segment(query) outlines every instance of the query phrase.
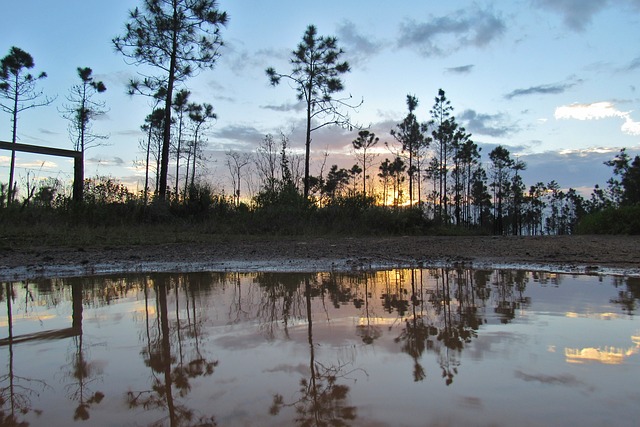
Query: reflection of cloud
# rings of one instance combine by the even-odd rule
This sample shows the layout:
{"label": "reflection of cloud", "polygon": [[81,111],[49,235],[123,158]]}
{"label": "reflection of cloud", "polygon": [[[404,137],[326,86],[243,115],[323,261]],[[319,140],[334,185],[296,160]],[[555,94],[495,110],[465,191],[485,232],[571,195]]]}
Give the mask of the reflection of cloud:
{"label": "reflection of cloud", "polygon": [[615,365],[622,364],[625,360],[627,358],[639,352],[639,347],[632,347],[628,349],[618,348],[613,347],[595,348],[591,348],[575,349],[565,348],[565,355],[567,363],[581,364],[589,362],[597,362],[610,365],[615,364]]}
{"label": "reflection of cloud", "polygon": [[281,364],[265,371],[265,372],[270,373],[283,372],[289,374],[293,373],[297,373],[305,376],[309,374],[309,365],[299,364],[295,366],[291,365]]}
{"label": "reflection of cloud", "polygon": [[468,46],[483,47],[489,44],[504,33],[506,26],[502,18],[498,16],[492,11],[476,8],[472,10],[460,10],[446,16],[436,17],[420,22],[410,19],[401,24],[398,45],[402,47],[416,47],[420,53],[426,56],[436,55],[445,56]]}
{"label": "reflection of cloud", "polygon": [[620,315],[613,313],[589,313],[583,314],[572,312],[568,312],[564,315],[568,318],[594,318],[600,320],[611,320],[615,319],[620,318]]}
{"label": "reflection of cloud", "polygon": [[557,385],[561,385],[573,387],[578,386],[583,386],[586,384],[581,381],[577,379],[574,375],[567,374],[555,375],[533,374],[528,374],[517,369],[514,373],[515,377],[523,380],[527,382],[539,382],[544,384]]}
{"label": "reflection of cloud", "polygon": [[215,339],[215,344],[220,346],[222,348],[229,350],[248,350],[259,347],[260,343],[254,335],[232,335],[230,334],[221,336]]}
{"label": "reflection of cloud", "polygon": [[640,135],[640,123],[633,120],[630,115],[631,112],[619,111],[612,102],[596,102],[587,104],[574,103],[574,104],[557,107],[553,116],[557,119],[596,120],[615,117],[625,119],[621,127],[622,132],[631,135]]}

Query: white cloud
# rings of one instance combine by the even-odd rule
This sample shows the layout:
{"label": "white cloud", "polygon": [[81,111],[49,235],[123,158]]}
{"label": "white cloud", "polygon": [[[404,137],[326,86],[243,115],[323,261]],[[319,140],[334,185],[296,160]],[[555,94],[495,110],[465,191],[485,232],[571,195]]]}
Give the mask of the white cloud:
{"label": "white cloud", "polygon": [[561,106],[556,109],[554,115],[556,119],[594,120],[612,117],[623,117],[623,114],[629,114],[618,111],[613,104],[609,102],[596,102],[598,103],[584,104],[575,103],[567,106]]}
{"label": "white cloud", "polygon": [[630,135],[640,135],[640,122],[633,121],[629,116],[625,116],[625,122],[622,126],[622,131]]}
{"label": "white cloud", "polygon": [[624,123],[621,127],[622,132],[631,135],[640,135],[640,122],[636,122],[631,117],[631,111],[619,111],[612,102],[597,102],[596,103],[584,104],[575,103],[570,105],[557,107],[553,116],[559,120],[564,119],[587,120],[595,120],[618,117],[624,119]]}

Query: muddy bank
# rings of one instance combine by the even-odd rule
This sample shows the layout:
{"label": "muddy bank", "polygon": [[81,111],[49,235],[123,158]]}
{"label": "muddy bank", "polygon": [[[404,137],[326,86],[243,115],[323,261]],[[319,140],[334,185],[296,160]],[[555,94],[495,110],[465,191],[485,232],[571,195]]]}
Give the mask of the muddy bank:
{"label": "muddy bank", "polygon": [[343,238],[335,237],[291,238],[273,237],[213,236],[205,243],[168,243],[160,245],[135,245],[119,247],[95,245],[84,247],[35,246],[27,248],[5,248],[0,251],[0,280],[23,280],[28,278],[125,272],[229,270],[244,271],[307,271],[373,269],[462,265],[467,267],[486,268],[516,268],[583,273],[608,273],[640,276],[640,238],[632,236],[540,236],[530,237],[512,236],[450,237],[428,236]]}

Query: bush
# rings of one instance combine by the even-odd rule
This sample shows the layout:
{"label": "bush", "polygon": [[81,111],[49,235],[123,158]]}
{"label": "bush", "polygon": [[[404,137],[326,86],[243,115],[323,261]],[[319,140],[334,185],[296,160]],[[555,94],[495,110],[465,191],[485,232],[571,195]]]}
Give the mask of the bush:
{"label": "bush", "polygon": [[636,205],[617,208],[610,208],[590,214],[584,217],[579,223],[576,230],[576,234],[622,234],[635,235],[640,234],[640,206]]}

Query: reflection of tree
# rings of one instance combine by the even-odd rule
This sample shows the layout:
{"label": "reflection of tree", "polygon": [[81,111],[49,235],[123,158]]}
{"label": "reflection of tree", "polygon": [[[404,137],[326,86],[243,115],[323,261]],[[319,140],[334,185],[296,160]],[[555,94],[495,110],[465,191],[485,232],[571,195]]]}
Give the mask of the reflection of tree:
{"label": "reflection of tree", "polygon": [[363,343],[367,344],[371,344],[382,335],[381,331],[379,326],[371,323],[370,314],[370,308],[369,299],[371,298],[371,294],[369,290],[369,273],[363,273],[364,283],[364,299],[355,297],[353,303],[356,308],[361,308],[364,304],[365,324],[361,324],[357,326],[356,332],[362,339]]}
{"label": "reflection of tree", "polygon": [[[418,307],[422,307],[422,289],[418,292],[416,288],[416,271],[412,269],[410,273],[411,275],[411,286],[412,316],[405,319],[405,325],[399,337],[395,338],[395,343],[402,342],[401,350],[411,356],[414,362],[414,367],[413,376],[415,382],[422,381],[427,377],[423,367],[419,361],[426,348],[429,335],[434,335],[434,328],[427,325],[423,314],[418,312]],[[420,280],[421,288],[422,288],[422,280]]]}
{"label": "reflection of tree", "polygon": [[300,382],[299,399],[292,403],[285,403],[282,395],[276,394],[273,399],[273,404],[270,409],[270,415],[277,415],[283,407],[294,407],[296,411],[296,423],[301,426],[309,427],[332,426],[346,426],[357,417],[356,408],[348,405],[348,396],[350,388],[343,384],[339,384],[338,379],[348,377],[349,372],[344,372],[345,365],[340,364],[327,366],[315,360],[315,349],[313,341],[312,314],[311,300],[313,295],[318,293],[318,289],[314,290],[308,277],[305,280],[305,293],[308,330],[308,340],[310,351],[310,373],[309,378],[302,378]]}
{"label": "reflection of tree", "polygon": [[385,276],[386,280],[385,283],[386,291],[381,295],[384,309],[389,313],[397,311],[399,316],[404,316],[409,307],[409,302],[406,298],[407,290],[401,286],[402,278],[404,271],[400,270],[393,271],[395,279],[393,285],[387,274]]}
{"label": "reflection of tree", "polygon": [[494,285],[497,292],[497,301],[494,310],[496,314],[500,315],[501,322],[506,324],[510,322],[515,318],[516,310],[528,306],[530,302],[528,297],[524,297],[523,294],[528,280],[527,273],[523,271],[516,271],[498,270],[495,276],[495,281]]}
{"label": "reflection of tree", "polygon": [[444,269],[441,274],[442,280],[442,287],[440,291],[443,296],[441,304],[443,325],[438,331],[437,340],[443,343],[445,348],[439,352],[439,361],[445,383],[449,385],[453,382],[453,378],[458,372],[459,362],[458,358],[465,344],[469,343],[476,335],[475,330],[478,326],[473,307],[466,306],[465,302],[473,301],[473,297],[466,297],[471,293],[469,287],[469,280],[458,271],[456,284],[457,308],[457,312],[454,312],[451,303],[450,273],[448,269]]}
{"label": "reflection of tree", "polygon": [[72,328],[74,331],[73,342],[75,349],[69,356],[71,358],[70,369],[64,374],[75,382],[66,386],[70,398],[78,402],[78,405],[74,413],[74,420],[80,420],[87,421],[90,417],[89,410],[91,405],[100,403],[104,397],[103,393],[99,391],[94,392],[90,389],[89,384],[97,380],[103,371],[86,359],[85,355],[87,351],[83,342],[82,320],[83,316],[83,283],[79,278],[70,279],[72,291]]}
{"label": "reflection of tree", "polygon": [[[46,382],[39,380],[20,376],[15,374],[14,357],[14,344],[12,310],[12,302],[14,295],[12,284],[7,282],[5,286],[6,304],[7,308],[8,338],[0,343],[1,346],[7,345],[9,349],[8,373],[0,375],[0,426],[16,426],[25,427],[29,425],[26,421],[20,421],[19,417],[26,415],[32,411],[39,414],[41,411],[32,408],[31,398],[39,396],[39,391],[47,387]],[[0,289],[0,296],[3,294]]]}
{"label": "reflection of tree", "polygon": [[[218,361],[207,361],[201,354],[197,345],[193,358],[185,363],[183,359],[183,343],[181,334],[171,335],[167,297],[169,276],[160,274],[153,277],[153,282],[156,298],[156,319],[152,319],[149,308],[148,288],[145,277],[144,293],[145,297],[146,331],[147,344],[141,352],[145,360],[145,364],[151,368],[153,377],[150,390],[136,391],[128,391],[127,398],[130,408],[142,407],[147,410],[156,409],[167,411],[166,418],[171,426],[185,426],[189,425],[208,426],[216,425],[213,417],[196,416],[194,411],[178,400],[187,396],[191,389],[190,380],[198,377],[212,375]],[[172,353],[172,340],[175,336],[180,356],[179,361]],[[179,311],[176,311],[176,332],[180,330]],[[198,325],[194,309],[191,324]],[[197,336],[197,326],[190,329],[193,336]],[[177,288],[179,280],[175,280]]]}
{"label": "reflection of tree", "polygon": [[311,275],[302,273],[282,273],[262,272],[255,275],[254,282],[259,284],[263,291],[262,300],[259,306],[257,316],[261,319],[260,326],[266,334],[269,339],[274,338],[276,329],[280,323],[282,323],[285,336],[288,337],[288,329],[291,317],[301,316],[301,312],[303,304],[299,299],[300,295],[299,289],[301,284],[310,279]]}
{"label": "reflection of tree", "polygon": [[[420,360],[425,350],[435,353],[447,385],[451,384],[458,371],[459,356],[465,344],[470,343],[482,321],[477,315],[476,296],[482,294],[474,287],[473,276],[467,271],[458,270],[452,287],[452,273],[448,268],[433,271],[436,287],[426,292],[433,307],[433,318],[428,320],[423,311],[425,307],[422,271],[410,270],[411,294],[411,315],[404,320],[404,327],[400,335],[395,339],[395,343],[402,343],[401,350],[413,358],[414,364],[413,377],[415,381],[422,381],[427,377]],[[418,272],[421,276],[416,279]]]}
{"label": "reflection of tree", "polygon": [[620,277],[614,277],[614,282],[613,283],[616,288],[620,288],[621,286],[626,285],[626,289],[618,289],[618,297],[610,300],[610,303],[619,304],[624,312],[625,312],[629,315],[633,315],[637,307],[637,301],[640,300],[640,278],[634,277],[628,277],[624,278]]}
{"label": "reflection of tree", "polygon": [[344,286],[344,284],[349,282],[341,275],[332,273],[322,281],[322,289],[327,291],[329,293],[329,297],[332,302],[334,308],[340,308],[341,305],[348,304],[353,300],[353,289],[349,286]]}

